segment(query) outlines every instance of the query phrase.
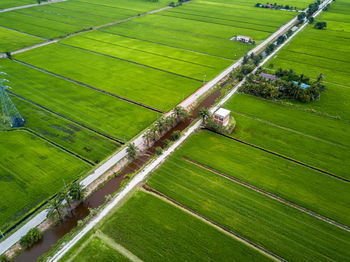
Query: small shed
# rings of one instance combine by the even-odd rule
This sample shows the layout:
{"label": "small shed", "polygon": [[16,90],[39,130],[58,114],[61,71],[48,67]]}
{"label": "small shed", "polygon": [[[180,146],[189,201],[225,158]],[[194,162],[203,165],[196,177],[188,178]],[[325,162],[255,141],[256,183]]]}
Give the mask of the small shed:
{"label": "small shed", "polygon": [[228,125],[230,117],[230,110],[224,109],[225,108],[221,108],[215,112],[214,115],[214,121],[221,125],[225,127]]}
{"label": "small shed", "polygon": [[266,79],[274,80],[279,79],[277,76],[265,73],[260,73],[260,76],[264,77]]}
{"label": "small shed", "polygon": [[250,37],[246,36],[238,35],[236,39],[238,41],[244,42],[246,43],[250,43],[254,40]]}

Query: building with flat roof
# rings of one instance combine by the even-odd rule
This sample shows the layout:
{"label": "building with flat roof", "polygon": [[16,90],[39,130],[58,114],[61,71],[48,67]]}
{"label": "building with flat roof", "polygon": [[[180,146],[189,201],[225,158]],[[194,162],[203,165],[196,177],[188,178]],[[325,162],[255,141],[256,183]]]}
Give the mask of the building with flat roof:
{"label": "building with flat roof", "polygon": [[246,42],[244,43],[249,43],[253,42],[253,39],[250,37],[246,36],[238,35],[236,39],[237,41]]}
{"label": "building with flat roof", "polygon": [[221,108],[215,112],[214,115],[214,121],[221,125],[225,127],[228,125],[230,117],[230,110],[224,109],[225,108]]}

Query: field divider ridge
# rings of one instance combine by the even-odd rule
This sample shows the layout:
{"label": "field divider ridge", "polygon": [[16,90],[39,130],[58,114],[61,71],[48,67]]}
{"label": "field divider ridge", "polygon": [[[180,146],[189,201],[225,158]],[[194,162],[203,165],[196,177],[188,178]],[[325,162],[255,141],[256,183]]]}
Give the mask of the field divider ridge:
{"label": "field divider ridge", "polygon": [[33,65],[20,61],[21,60],[11,59],[14,61],[30,67],[35,69],[46,73],[66,80],[83,86],[93,89],[100,92],[117,98],[128,102],[154,111],[160,113],[164,113],[164,112],[160,110],[143,104],[126,98],[122,97],[104,90],[97,88],[81,82],[79,81],[74,80],[49,71]]}
{"label": "field divider ridge", "polygon": [[282,203],[297,209],[305,213],[335,226],[339,228],[347,231],[350,232],[350,228],[347,226],[326,217],[306,208],[289,201],[276,195],[241,180],[229,175],[210,167],[191,159],[187,157],[183,156],[182,158],[186,161],[216,174],[226,178],[243,186],[253,190],[266,196],[276,200]]}
{"label": "field divider ridge", "polygon": [[31,7],[40,6],[44,5],[53,4],[55,3],[67,1],[68,0],[47,0],[49,1],[35,4],[33,4],[28,5],[13,7],[0,10],[0,13],[7,12],[15,10],[23,9]]}
{"label": "field divider ridge", "polygon": [[236,138],[205,128],[204,129],[208,131],[235,141],[254,148],[284,159],[300,165],[314,170],[324,174],[343,181],[343,182],[347,182],[350,183],[350,180],[336,175],[318,168],[304,163],[300,161],[294,159],[277,153],[256,145],[252,144]]}
{"label": "field divider ridge", "polygon": [[62,146],[61,146],[50,140],[38,134],[34,131],[28,128],[26,128],[22,129],[34,135],[43,140],[60,149],[76,157],[92,166],[94,166],[96,165],[92,162],[84,158],[78,154],[75,153],[67,149]]}
{"label": "field divider ridge", "polygon": [[168,71],[158,68],[139,63],[129,60],[106,54],[94,51],[80,47],[67,44],[58,42],[58,44],[64,45],[69,47],[78,49],[89,52],[99,55],[104,56],[115,59],[119,60],[133,64],[140,66],[146,67],[151,69],[163,72],[181,77],[185,78],[202,83],[203,81],[198,79],[186,76],[176,73]]}
{"label": "field divider ridge", "polygon": [[231,230],[212,220],[195,211],[175,200],[155,189],[146,184],[142,186],[142,189],[151,194],[165,201],[169,201],[170,202],[175,206],[186,211],[195,217],[199,219],[204,220],[212,226],[227,233],[232,237],[239,240],[240,241],[264,254],[278,261],[288,262],[286,260],[282,258],[270,251],[266,249],[246,238]]}
{"label": "field divider ridge", "polygon": [[6,91],[9,93],[15,96],[20,99],[21,99],[38,107],[44,110],[54,114],[77,125],[83,128],[93,132],[104,137],[114,141],[122,145],[125,143],[122,141],[105,134],[95,130],[85,125],[73,120],[50,109],[37,103],[23,97],[12,92],[8,90]]}

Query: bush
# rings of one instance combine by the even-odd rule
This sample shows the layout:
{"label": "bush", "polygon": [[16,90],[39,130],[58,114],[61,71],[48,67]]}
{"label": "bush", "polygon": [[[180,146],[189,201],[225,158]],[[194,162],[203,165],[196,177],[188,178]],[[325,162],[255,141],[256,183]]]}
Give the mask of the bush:
{"label": "bush", "polygon": [[169,146],[170,142],[170,140],[169,139],[165,139],[163,142],[164,146],[163,148],[167,148]]}
{"label": "bush", "polygon": [[23,248],[27,248],[31,247],[31,246],[42,238],[42,236],[40,232],[37,228],[31,228],[33,229],[29,230],[27,234],[20,239],[20,243]]}
{"label": "bush", "polygon": [[174,131],[171,135],[171,140],[175,141],[176,140],[180,138],[181,134],[181,132],[179,131]]}
{"label": "bush", "polygon": [[207,122],[206,127],[207,129],[217,132],[221,133],[223,130],[222,126],[216,122],[214,120],[212,116]]}
{"label": "bush", "polygon": [[10,262],[10,259],[6,258],[8,257],[4,255],[0,255],[0,262]]}
{"label": "bush", "polygon": [[158,156],[162,154],[163,152],[162,148],[159,146],[155,148],[155,154]]}

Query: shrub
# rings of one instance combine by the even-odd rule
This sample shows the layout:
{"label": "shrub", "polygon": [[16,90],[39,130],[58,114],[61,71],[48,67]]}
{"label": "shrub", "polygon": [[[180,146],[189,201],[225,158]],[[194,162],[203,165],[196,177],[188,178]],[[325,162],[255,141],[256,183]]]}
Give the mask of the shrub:
{"label": "shrub", "polygon": [[155,148],[155,154],[159,156],[160,155],[161,155],[163,151],[161,147],[159,146]]}
{"label": "shrub", "polygon": [[10,262],[10,259],[6,258],[8,257],[4,255],[0,255],[0,262]]}
{"label": "shrub", "polygon": [[163,142],[164,146],[164,148],[167,148],[169,146],[170,142],[170,140],[169,139],[165,139]]}
{"label": "shrub", "polygon": [[171,140],[175,141],[176,140],[180,138],[181,134],[181,132],[179,131],[174,131],[171,135]]}
{"label": "shrub", "polygon": [[42,238],[42,236],[40,232],[37,228],[31,228],[33,229],[29,230],[27,234],[20,239],[20,243],[23,248],[27,248],[31,247],[31,246]]}

